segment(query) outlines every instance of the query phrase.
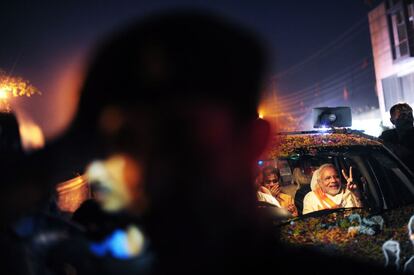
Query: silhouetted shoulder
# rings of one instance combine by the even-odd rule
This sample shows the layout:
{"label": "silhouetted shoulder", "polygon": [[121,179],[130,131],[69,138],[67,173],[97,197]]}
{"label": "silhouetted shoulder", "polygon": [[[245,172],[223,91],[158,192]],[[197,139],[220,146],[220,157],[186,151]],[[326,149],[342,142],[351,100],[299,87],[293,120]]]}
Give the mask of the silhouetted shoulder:
{"label": "silhouetted shoulder", "polygon": [[383,131],[379,137],[379,139],[380,139],[385,142],[396,142],[398,139],[397,133],[395,129],[391,129]]}

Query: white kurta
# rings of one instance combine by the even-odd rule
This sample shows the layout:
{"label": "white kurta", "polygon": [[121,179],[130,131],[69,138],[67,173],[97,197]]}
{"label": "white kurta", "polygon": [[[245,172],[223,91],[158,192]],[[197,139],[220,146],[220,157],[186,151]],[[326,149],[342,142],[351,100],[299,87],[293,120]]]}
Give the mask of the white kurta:
{"label": "white kurta", "polygon": [[[345,193],[341,192],[334,196],[327,194],[325,195],[329,198],[336,204],[340,205],[342,208],[361,207],[360,200],[351,192],[348,189]],[[303,209],[303,214],[305,214],[316,211],[330,208],[326,204],[321,202],[313,190],[312,192],[307,193],[304,198]]]}
{"label": "white kurta", "polygon": [[269,194],[268,194],[258,191],[257,193],[257,197],[258,201],[266,202],[270,204],[274,205],[278,207],[281,207],[280,203],[278,202],[276,198]]}

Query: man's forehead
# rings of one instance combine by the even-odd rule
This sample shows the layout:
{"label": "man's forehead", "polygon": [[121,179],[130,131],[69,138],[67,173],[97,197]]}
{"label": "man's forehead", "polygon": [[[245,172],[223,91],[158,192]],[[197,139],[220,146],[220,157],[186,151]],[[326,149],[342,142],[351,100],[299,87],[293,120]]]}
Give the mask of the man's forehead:
{"label": "man's forehead", "polygon": [[328,167],[324,167],[321,171],[320,173],[321,175],[322,176],[329,172],[330,173],[334,172],[332,173],[337,174],[336,168],[335,170],[333,167],[329,166]]}

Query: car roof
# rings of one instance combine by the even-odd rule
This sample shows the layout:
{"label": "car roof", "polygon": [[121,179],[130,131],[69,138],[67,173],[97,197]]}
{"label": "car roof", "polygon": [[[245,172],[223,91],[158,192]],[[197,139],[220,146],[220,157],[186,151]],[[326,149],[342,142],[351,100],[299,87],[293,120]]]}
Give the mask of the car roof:
{"label": "car roof", "polygon": [[360,131],[347,129],[332,129],[334,130],[321,131],[284,132],[276,134],[271,141],[270,149],[264,155],[263,159],[271,159],[289,156],[296,151],[302,149],[308,150],[313,148],[316,149],[326,149],[334,147],[341,148],[339,147],[364,146],[380,146],[382,144],[377,138],[367,135]]}

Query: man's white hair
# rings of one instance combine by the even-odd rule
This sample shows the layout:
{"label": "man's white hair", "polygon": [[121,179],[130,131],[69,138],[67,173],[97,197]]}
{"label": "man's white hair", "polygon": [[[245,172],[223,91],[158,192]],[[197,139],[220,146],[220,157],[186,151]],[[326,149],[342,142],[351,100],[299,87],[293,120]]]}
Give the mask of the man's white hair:
{"label": "man's white hair", "polygon": [[318,186],[318,184],[321,180],[320,175],[321,177],[321,171],[326,168],[329,167],[330,167],[336,170],[336,168],[333,164],[329,163],[328,163],[321,165],[318,169],[313,172],[311,183],[311,190],[314,191]]}

